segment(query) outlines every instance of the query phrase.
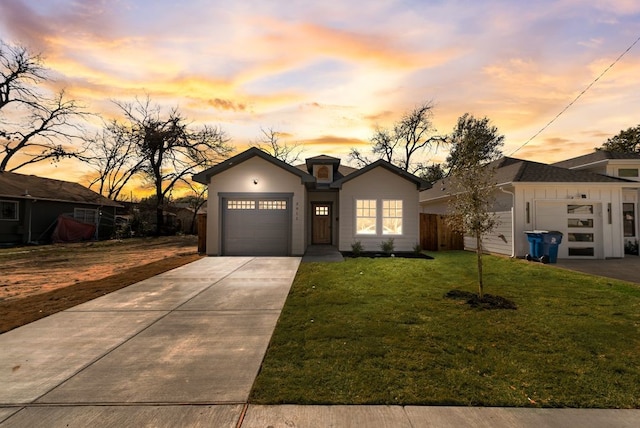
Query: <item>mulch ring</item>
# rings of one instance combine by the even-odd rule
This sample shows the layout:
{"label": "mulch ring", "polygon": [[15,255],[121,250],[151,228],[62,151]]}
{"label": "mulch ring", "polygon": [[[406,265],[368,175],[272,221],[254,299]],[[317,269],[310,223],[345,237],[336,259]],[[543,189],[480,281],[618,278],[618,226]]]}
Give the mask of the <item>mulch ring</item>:
{"label": "mulch ring", "polygon": [[477,294],[461,290],[452,290],[443,295],[446,298],[465,301],[470,306],[474,308],[491,310],[492,309],[509,309],[516,310],[518,306],[512,301],[503,297],[489,294],[484,294],[481,299]]}

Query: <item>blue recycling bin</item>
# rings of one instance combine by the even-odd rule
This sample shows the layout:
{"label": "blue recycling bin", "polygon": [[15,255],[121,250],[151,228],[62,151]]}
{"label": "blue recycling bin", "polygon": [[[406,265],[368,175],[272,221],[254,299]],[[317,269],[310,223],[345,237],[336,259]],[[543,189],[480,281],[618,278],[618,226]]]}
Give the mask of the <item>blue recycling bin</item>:
{"label": "blue recycling bin", "polygon": [[527,260],[535,260],[544,263],[556,263],[557,259],[558,247],[562,240],[563,233],[556,231],[548,231],[536,230],[534,231],[524,231],[527,235],[530,250],[526,257]]}
{"label": "blue recycling bin", "polygon": [[558,247],[562,241],[563,233],[556,231],[549,231],[543,234],[543,252],[549,259],[549,263],[556,263],[557,261]]}
{"label": "blue recycling bin", "polygon": [[527,236],[529,244],[529,253],[527,259],[532,258],[536,259],[540,259],[543,255],[543,236],[542,232],[538,231],[525,231]]}

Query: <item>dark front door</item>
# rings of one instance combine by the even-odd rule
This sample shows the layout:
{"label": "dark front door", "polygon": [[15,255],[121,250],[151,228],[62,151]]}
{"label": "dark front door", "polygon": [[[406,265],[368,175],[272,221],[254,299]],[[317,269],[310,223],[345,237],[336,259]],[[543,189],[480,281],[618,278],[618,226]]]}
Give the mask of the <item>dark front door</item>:
{"label": "dark front door", "polygon": [[331,244],[331,204],[327,203],[314,203],[312,206],[312,244]]}

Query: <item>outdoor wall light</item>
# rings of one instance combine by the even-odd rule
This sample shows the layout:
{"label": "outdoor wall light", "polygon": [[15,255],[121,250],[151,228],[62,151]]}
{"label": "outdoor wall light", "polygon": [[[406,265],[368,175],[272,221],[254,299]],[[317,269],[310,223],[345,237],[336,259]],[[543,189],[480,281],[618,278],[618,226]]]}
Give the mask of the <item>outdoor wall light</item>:
{"label": "outdoor wall light", "polygon": [[258,179],[256,178],[253,179],[253,184],[256,185],[258,184]]}

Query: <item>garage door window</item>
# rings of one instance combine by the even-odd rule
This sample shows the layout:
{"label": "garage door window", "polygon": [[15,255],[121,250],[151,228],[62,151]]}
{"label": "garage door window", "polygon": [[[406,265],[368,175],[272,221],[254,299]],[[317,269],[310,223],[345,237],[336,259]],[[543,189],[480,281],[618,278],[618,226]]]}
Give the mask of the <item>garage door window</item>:
{"label": "garage door window", "polygon": [[568,237],[569,242],[594,242],[594,234],[592,233],[570,233],[569,232]]}
{"label": "garage door window", "polygon": [[287,201],[285,200],[260,200],[259,203],[259,209],[262,210],[286,210],[287,208]]}
{"label": "garage door window", "polygon": [[571,248],[571,246],[568,250],[568,255],[571,256],[588,256],[593,257],[595,254],[594,248],[592,247],[578,248]]}
{"label": "garage door window", "polygon": [[593,228],[593,219],[579,219],[569,218],[568,221],[568,227],[571,228]]}
{"label": "garage door window", "polygon": [[567,213],[570,214],[593,214],[594,210],[593,209],[593,205],[583,205],[571,204],[569,205],[568,206]]}
{"label": "garage door window", "polygon": [[255,201],[249,200],[228,200],[227,203],[227,209],[232,210],[251,210],[255,209]]}

